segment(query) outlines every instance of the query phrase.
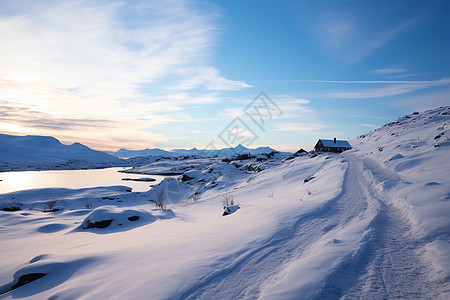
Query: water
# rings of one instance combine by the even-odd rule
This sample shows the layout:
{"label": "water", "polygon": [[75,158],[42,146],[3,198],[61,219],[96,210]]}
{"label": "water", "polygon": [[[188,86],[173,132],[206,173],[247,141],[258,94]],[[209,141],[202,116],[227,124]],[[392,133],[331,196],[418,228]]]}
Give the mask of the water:
{"label": "water", "polygon": [[[166,176],[122,173],[117,172],[127,168],[114,168],[87,170],[67,170],[45,171],[28,171],[6,172],[0,172],[0,194],[23,190],[41,188],[63,188],[76,189],[103,186],[123,185],[132,188],[133,192],[143,192],[151,189],[150,185],[155,185],[163,180]],[[150,182],[125,181],[121,179],[130,178],[136,179],[141,178],[153,178],[157,180]]]}

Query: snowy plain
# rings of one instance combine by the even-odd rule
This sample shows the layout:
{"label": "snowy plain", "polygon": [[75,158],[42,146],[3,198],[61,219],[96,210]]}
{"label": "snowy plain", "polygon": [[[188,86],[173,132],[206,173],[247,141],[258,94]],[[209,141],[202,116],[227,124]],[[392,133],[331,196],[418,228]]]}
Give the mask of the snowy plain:
{"label": "snowy plain", "polygon": [[[168,159],[133,168],[133,172],[141,174],[173,173],[148,192],[129,192],[127,186],[119,186],[72,189],[51,188],[20,191],[0,195],[0,208],[21,208],[16,211],[0,211],[0,299],[24,298],[41,299],[357,299],[450,299],[450,293],[450,147],[450,106],[406,116],[351,141],[353,149],[340,154],[320,153],[306,153],[294,156],[280,154],[260,163],[253,159],[224,161],[220,158]],[[26,274],[42,274],[41,278],[13,289]],[[226,200],[240,207],[231,214],[222,216]],[[154,202],[164,197],[166,210],[159,209]]]}

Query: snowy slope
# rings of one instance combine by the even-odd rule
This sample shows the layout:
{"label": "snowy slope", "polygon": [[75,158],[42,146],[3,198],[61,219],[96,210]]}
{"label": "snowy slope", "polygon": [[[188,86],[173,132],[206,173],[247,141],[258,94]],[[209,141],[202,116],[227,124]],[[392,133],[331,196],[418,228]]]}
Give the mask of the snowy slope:
{"label": "snowy slope", "polygon": [[10,166],[19,166],[33,164],[37,165],[66,163],[70,160],[72,164],[87,164],[92,163],[96,164],[103,163],[117,163],[121,161],[117,158],[100,151],[93,150],[79,143],[74,143],[71,145],[65,145],[55,138],[47,136],[17,136],[0,134],[0,163],[1,169],[6,169]]}
{"label": "snowy slope", "polygon": [[[346,299],[365,298],[449,299],[450,293],[450,245],[449,241],[450,225],[450,171],[447,166],[450,158],[450,106],[406,116],[362,136],[351,142],[354,149],[341,155],[349,164],[347,178],[351,179],[348,186],[344,184],[344,199],[355,205],[355,199],[363,199],[371,213],[363,217],[361,212],[349,230],[365,230],[366,234],[349,235],[347,230],[341,230],[333,236],[339,239],[337,243],[313,245],[309,253],[287,265],[278,278],[267,285],[262,294],[262,299],[295,299],[301,294],[306,298],[326,298],[334,294],[342,296]],[[326,274],[321,281],[313,277],[304,277],[304,273],[317,274],[317,265],[327,268]],[[360,236],[361,240],[350,246],[338,238],[343,235],[347,238]],[[343,252],[339,260],[329,258],[340,251]],[[352,172],[356,166],[357,173]],[[354,210],[354,206],[346,209]]]}
{"label": "snowy slope", "polygon": [[[450,108],[446,107],[404,117],[352,141],[353,150],[338,154],[306,154],[290,159],[281,155],[265,162],[255,160],[226,162],[216,159],[167,160],[135,169],[140,172],[163,170],[178,171],[184,175],[169,177],[151,191],[143,193],[130,193],[123,187],[106,187],[78,190],[49,189],[26,191],[0,195],[1,207],[19,207],[20,211],[0,211],[0,299],[24,298],[53,299],[348,299],[448,299],[450,295],[449,203],[450,171],[447,162],[450,158],[449,138]],[[32,273],[45,274],[41,278],[12,290],[22,276]],[[222,216],[225,199],[240,207],[233,214]],[[163,211],[156,208],[154,202],[161,194],[165,197],[168,210]],[[57,200],[58,211],[43,213],[49,201]]]}
{"label": "snowy slope", "polygon": [[450,107],[427,111],[423,113],[403,117],[353,141],[354,145],[358,152],[362,153],[365,159],[371,159],[387,169],[378,172],[385,172],[387,177],[380,189],[391,195],[392,204],[401,210],[414,227],[419,235],[437,234],[441,231],[446,231],[450,226],[450,218],[448,218],[448,211],[441,210],[443,204],[450,199],[450,189],[448,173],[448,162],[450,158]]}

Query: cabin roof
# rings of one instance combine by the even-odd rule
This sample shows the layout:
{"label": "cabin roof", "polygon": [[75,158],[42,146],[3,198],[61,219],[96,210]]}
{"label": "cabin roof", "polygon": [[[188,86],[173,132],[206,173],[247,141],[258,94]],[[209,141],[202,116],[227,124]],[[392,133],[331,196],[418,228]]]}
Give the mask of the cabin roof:
{"label": "cabin roof", "polygon": [[319,139],[319,141],[321,141],[324,147],[338,147],[351,148],[351,146],[348,141],[342,140],[336,140],[336,143],[334,143],[334,140]]}

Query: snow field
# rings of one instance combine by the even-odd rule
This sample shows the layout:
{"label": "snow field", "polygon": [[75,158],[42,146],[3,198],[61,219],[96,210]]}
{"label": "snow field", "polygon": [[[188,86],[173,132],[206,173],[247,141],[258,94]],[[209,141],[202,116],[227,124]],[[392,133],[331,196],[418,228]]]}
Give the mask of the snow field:
{"label": "snow field", "polygon": [[[446,107],[404,117],[350,142],[355,148],[340,154],[303,155],[288,161],[281,156],[262,163],[240,161],[230,163],[215,159],[160,162],[133,169],[140,173],[177,172],[190,176],[184,181],[175,176],[167,178],[152,190],[144,193],[130,193],[122,186],[75,190],[59,189],[32,190],[0,195],[0,204],[5,205],[13,201],[20,202],[22,210],[14,212],[0,212],[0,299],[22,298],[85,299],[103,298],[118,299],[343,299],[365,298],[447,299],[450,295],[449,224],[450,203],[449,136],[450,108]],[[31,272],[47,275],[9,292],[22,276]],[[241,208],[235,212],[223,218],[223,202],[227,197]],[[150,201],[163,192],[168,210],[161,211]],[[43,213],[46,201],[58,198],[59,211]],[[94,222],[112,220],[107,228],[86,228],[87,221]],[[140,217],[133,221],[127,219],[134,216]]]}

